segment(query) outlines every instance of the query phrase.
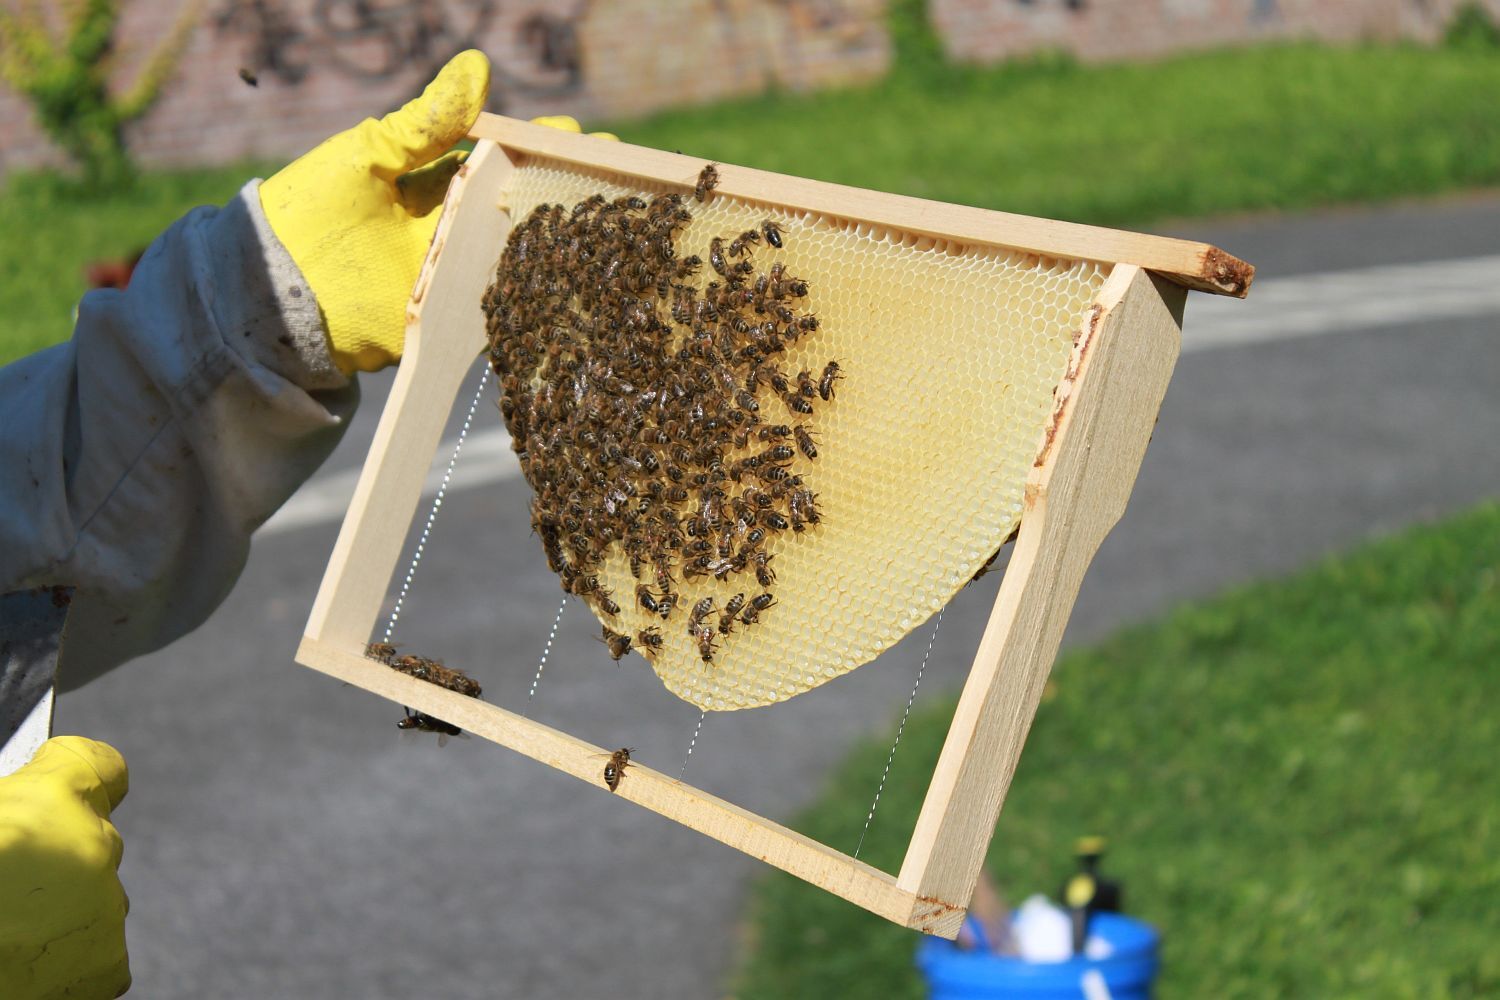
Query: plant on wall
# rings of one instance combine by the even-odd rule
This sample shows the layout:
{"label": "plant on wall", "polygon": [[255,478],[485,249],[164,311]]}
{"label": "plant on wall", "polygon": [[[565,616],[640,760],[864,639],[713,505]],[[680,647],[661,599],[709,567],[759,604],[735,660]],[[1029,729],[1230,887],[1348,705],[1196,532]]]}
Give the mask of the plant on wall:
{"label": "plant on wall", "polygon": [[199,0],[189,0],[171,30],[149,57],[133,85],[113,93],[109,81],[115,65],[115,36],[121,0],[65,0],[46,9],[35,0],[23,0],[17,5],[0,6],[0,79],[27,99],[43,129],[78,166],[88,189],[106,190],[127,185],[134,173],[124,138],[124,125],[142,116],[157,100],[176,68],[199,18]]}

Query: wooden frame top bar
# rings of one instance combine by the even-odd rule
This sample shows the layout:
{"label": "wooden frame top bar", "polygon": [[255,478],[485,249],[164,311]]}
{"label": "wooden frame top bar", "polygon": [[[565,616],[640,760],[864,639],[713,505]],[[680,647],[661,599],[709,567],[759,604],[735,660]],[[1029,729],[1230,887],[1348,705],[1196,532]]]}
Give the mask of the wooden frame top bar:
{"label": "wooden frame top bar", "polygon": [[[1001,246],[1047,257],[1136,265],[1192,289],[1243,298],[1250,288],[1255,267],[1209,244],[933,202],[721,163],[718,192],[797,211],[827,214],[834,205],[839,217],[953,241]],[[481,114],[471,132],[471,138],[492,140],[514,151],[563,161],[593,170],[605,169],[659,183],[663,177],[676,180],[689,192],[694,186],[705,159],[576,134],[487,113]]]}

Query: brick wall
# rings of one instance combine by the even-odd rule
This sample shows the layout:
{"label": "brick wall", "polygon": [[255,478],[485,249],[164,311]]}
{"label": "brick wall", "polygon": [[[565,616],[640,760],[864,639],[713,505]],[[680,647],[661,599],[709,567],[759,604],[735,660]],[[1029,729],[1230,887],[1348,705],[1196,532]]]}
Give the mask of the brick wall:
{"label": "brick wall", "polygon": [[[929,14],[951,57],[981,63],[1041,50],[1062,50],[1086,60],[1151,58],[1178,50],[1253,43],[1260,40],[1310,38],[1333,42],[1406,39],[1434,41],[1463,0],[929,0]],[[1500,18],[1500,0],[1487,0],[1487,6]]]}
{"label": "brick wall", "polygon": [[[448,56],[466,47],[481,47],[495,63],[490,109],[523,117],[569,113],[587,122],[641,114],[666,106],[701,102],[776,86],[804,89],[876,78],[890,65],[890,43],[884,27],[884,0],[327,0],[205,0],[204,14],[175,79],[155,109],[128,130],[131,147],[147,164],[219,163],[249,157],[288,159],[365,116],[382,113],[414,95]],[[126,84],[189,0],[123,0],[117,77]],[[0,171],[59,161],[18,96],[0,86]],[[256,87],[241,80],[240,68],[252,71]]]}
{"label": "brick wall", "polygon": [[[367,115],[383,113],[414,94],[451,53],[472,45],[488,52],[496,64],[490,109],[524,117],[561,112],[596,122],[770,87],[806,89],[870,79],[888,68],[892,49],[884,25],[885,0],[237,0],[203,0],[204,15],[175,80],[151,114],[128,130],[132,149],[147,164],[215,163],[245,158],[286,159]],[[1087,60],[1149,58],[1176,50],[1306,36],[1331,41],[1437,37],[1461,0],[928,0],[931,20],[954,58],[987,62],[1037,50],[1065,49]],[[189,0],[124,0],[117,77],[126,83]],[[0,171],[58,161],[20,98],[0,87]],[[243,67],[259,80],[253,88],[239,77]],[[1500,18],[1500,0],[1485,1]]]}

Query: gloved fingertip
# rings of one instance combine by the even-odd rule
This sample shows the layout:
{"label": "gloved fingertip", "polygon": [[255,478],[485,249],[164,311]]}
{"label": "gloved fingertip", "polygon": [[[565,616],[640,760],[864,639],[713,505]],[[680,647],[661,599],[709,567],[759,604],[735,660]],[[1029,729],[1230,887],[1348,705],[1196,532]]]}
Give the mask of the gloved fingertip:
{"label": "gloved fingertip", "polygon": [[618,135],[608,132],[600,131],[589,133],[590,137],[613,141],[617,142],[621,141]]}
{"label": "gloved fingertip", "polygon": [[425,164],[466,137],[480,114],[487,98],[490,78],[490,61],[481,51],[470,49],[455,55],[417,97],[379,121],[379,129],[400,152],[380,159],[380,166],[397,174]]}
{"label": "gloved fingertip", "polygon": [[38,760],[46,752],[66,753],[77,757],[92,770],[106,794],[111,811],[119,805],[128,792],[129,782],[127,765],[122,755],[108,744],[80,736],[61,736],[47,741],[37,755]]}
{"label": "gloved fingertip", "polygon": [[486,102],[490,83],[491,65],[487,55],[476,49],[468,49],[454,56],[437,75],[429,89],[438,90],[458,112],[456,119],[462,126],[462,131],[452,137],[451,142],[457,142],[466,137]]}
{"label": "gloved fingertip", "polygon": [[573,133],[582,133],[582,127],[574,117],[563,115],[543,116],[531,119],[531,123]]}

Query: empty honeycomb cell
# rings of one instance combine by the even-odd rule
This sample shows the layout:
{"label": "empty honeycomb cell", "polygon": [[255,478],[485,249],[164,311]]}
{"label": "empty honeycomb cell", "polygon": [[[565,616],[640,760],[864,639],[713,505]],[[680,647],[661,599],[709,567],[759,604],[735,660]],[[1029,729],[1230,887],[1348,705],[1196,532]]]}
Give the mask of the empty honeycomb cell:
{"label": "empty honeycomb cell", "polygon": [[[694,216],[676,240],[679,254],[706,254],[711,237],[728,238],[771,218],[782,228],[783,249],[760,246],[753,255],[758,269],[777,261],[808,282],[807,310],[818,316],[819,329],[790,346],[783,367],[818,375],[831,358],[843,371],[833,398],[808,419],[818,448],[816,461],[797,453],[791,467],[817,495],[822,522],[803,533],[781,532],[766,539],[776,582],[762,589],[752,573],[677,582],[682,608],[711,595],[720,609],[732,595],[772,592],[778,604],[721,639],[711,665],[702,661],[681,611],[665,624],[632,602],[600,620],[621,633],[661,625],[663,646],[650,663],[671,692],[705,710],[747,709],[786,700],[868,662],[938,611],[1016,529],[1022,509],[1025,483],[1053,410],[1053,393],[1065,370],[1074,340],[1106,275],[1099,264],[1045,258],[776,209],[715,194],[706,204],[689,203]],[[519,163],[501,205],[517,221],[545,203],[575,204],[593,195],[657,194],[666,190],[536,158]],[[599,569],[599,580],[617,595],[635,592],[627,559],[616,547]],[[796,424],[773,398],[766,419]]]}

